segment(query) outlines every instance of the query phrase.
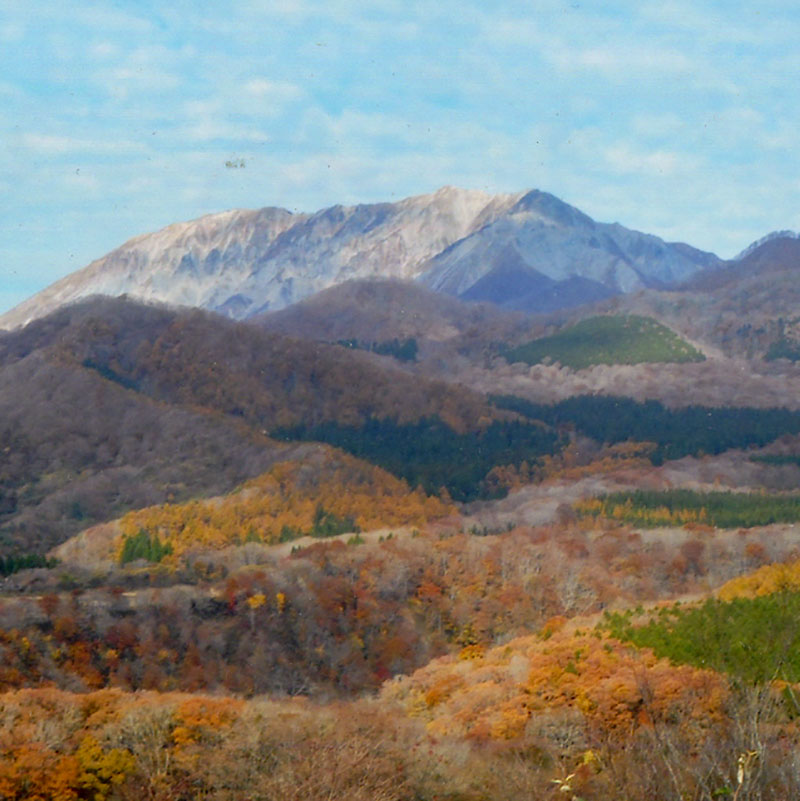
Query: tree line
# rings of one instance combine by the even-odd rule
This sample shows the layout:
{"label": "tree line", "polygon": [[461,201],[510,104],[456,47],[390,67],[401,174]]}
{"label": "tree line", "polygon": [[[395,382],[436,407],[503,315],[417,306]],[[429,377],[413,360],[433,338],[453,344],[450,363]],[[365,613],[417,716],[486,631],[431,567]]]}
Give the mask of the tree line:
{"label": "tree line", "polygon": [[583,501],[576,504],[577,513],[587,516],[614,519],[636,526],[650,527],[680,525],[697,522],[721,528],[731,528],[764,526],[776,523],[790,523],[800,520],[800,495],[772,495],[761,493],[729,492],[701,492],[685,489],[673,489],[664,491],[644,490],[622,491]]}
{"label": "tree line", "polygon": [[509,410],[556,427],[569,426],[598,442],[610,444],[627,441],[653,442],[656,446],[650,457],[654,464],[691,455],[718,454],[732,448],[762,447],[783,435],[800,433],[800,413],[783,408],[715,407],[693,406],[671,409],[654,400],[640,402],[627,397],[586,395],[572,397],[555,404],[538,404],[513,395],[490,396],[491,402],[498,408]]}
{"label": "tree line", "polygon": [[400,423],[392,418],[370,419],[360,426],[350,426],[331,421],[315,426],[302,425],[277,429],[271,433],[277,439],[325,442],[379,466],[404,479],[412,486],[421,486],[427,493],[438,494],[443,487],[454,500],[466,502],[481,497],[501,497],[505,490],[484,480],[493,468],[498,466],[530,464],[547,455],[553,455],[564,443],[557,433],[540,425],[522,421],[495,421],[483,429],[459,433],[445,423],[437,415],[409,423]]}
{"label": "tree line", "polygon": [[418,346],[415,338],[400,339],[396,338],[384,341],[374,341],[368,342],[352,338],[348,339],[337,340],[336,344],[346,348],[366,350],[381,355],[388,355],[400,361],[416,362],[417,358]]}
{"label": "tree line", "polygon": [[0,576],[6,577],[22,570],[36,568],[52,568],[58,565],[58,560],[39,553],[23,553],[21,554],[0,556]]}

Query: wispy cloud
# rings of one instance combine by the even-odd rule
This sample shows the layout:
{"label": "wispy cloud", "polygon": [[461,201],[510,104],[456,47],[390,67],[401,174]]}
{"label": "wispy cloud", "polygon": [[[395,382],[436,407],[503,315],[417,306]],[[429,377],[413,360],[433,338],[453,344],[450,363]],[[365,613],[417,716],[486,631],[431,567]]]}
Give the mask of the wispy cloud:
{"label": "wispy cloud", "polygon": [[638,149],[627,143],[620,143],[605,150],[602,155],[611,169],[623,173],[647,175],[673,175],[679,173],[690,174],[696,171],[700,161],[695,157],[673,151],[663,150],[655,150],[651,151]]}
{"label": "wispy cloud", "polygon": [[[219,209],[272,204],[311,211],[335,202],[371,201],[427,192],[445,183],[509,192],[538,185],[593,215],[732,255],[767,230],[799,225],[800,191],[794,168],[799,111],[795,104],[800,9],[776,0],[761,5],[673,0],[584,4],[543,0],[531,5],[509,0],[490,6],[471,0],[432,2],[380,0],[367,5],[350,0],[236,0],[230,4],[72,3],[7,1],[0,27],[0,180],[9,187],[0,219],[0,282],[16,280],[7,270],[39,274],[43,283],[114,246],[136,233]],[[238,159],[245,168],[225,168]]]}
{"label": "wispy cloud", "polygon": [[260,77],[251,79],[245,82],[242,88],[246,94],[256,99],[274,102],[281,102],[297,100],[304,96],[304,92],[298,85],[284,81],[277,81]]}
{"label": "wispy cloud", "polygon": [[32,132],[28,132],[21,135],[17,140],[11,142],[19,148],[40,155],[82,154],[87,155],[113,155],[119,157],[146,150],[142,144],[122,140],[110,141],[106,139],[85,139]]}
{"label": "wispy cloud", "polygon": [[615,47],[607,46],[598,46],[585,48],[575,47],[565,42],[554,42],[543,50],[544,58],[562,70],[596,70],[608,76],[621,76],[629,79],[634,75],[641,77],[642,72],[663,74],[686,73],[695,67],[693,61],[683,52],[670,48],[638,46]]}

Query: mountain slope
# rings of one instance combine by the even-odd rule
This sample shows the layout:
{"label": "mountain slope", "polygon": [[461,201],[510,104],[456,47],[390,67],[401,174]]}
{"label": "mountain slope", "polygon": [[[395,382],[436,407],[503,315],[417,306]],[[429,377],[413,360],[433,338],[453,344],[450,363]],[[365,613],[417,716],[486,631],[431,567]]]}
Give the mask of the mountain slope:
{"label": "mountain slope", "polygon": [[[535,286],[523,287],[523,294],[530,294],[527,303],[515,292],[503,293],[502,304],[542,311],[565,306],[557,297],[558,283],[577,278],[584,278],[586,300],[591,301],[608,294],[627,292],[645,287],[661,287],[671,285],[718,263],[717,256],[682,245],[671,245],[655,237],[628,230],[618,224],[598,223],[579,211],[549,194],[534,190],[526,194],[504,214],[433,258],[421,280],[433,289],[459,296],[472,292],[471,299],[501,300],[491,295],[504,272],[512,269],[519,273],[542,276],[554,282],[556,296],[543,305],[540,300],[541,289]],[[485,281],[496,274],[498,278],[479,294],[474,290],[479,281]]]}
{"label": "mountain slope", "polygon": [[788,240],[796,240],[800,239],[800,232],[789,230],[780,230],[778,231],[773,231],[769,233],[752,243],[735,257],[732,261],[737,262],[741,261],[770,241],[777,239]]}
{"label": "mountain slope", "polygon": [[723,264],[688,280],[669,292],[649,291],[626,297],[615,298],[605,308],[654,316],[695,340],[711,344],[728,355],[762,359],[773,344],[785,335],[796,337],[792,329],[800,319],[800,241],[796,237],[779,235],[766,237],[746,250],[741,258]]}
{"label": "mountain slope", "polygon": [[[408,485],[380,468],[328,447],[308,446],[293,459],[277,463],[269,471],[246,482],[227,495],[179,504],[171,503],[133,510],[113,523],[88,529],[57,548],[54,556],[74,564],[125,564],[137,558],[158,562],[168,555],[171,567],[201,551],[218,551],[230,546],[254,543],[269,546],[309,537],[320,539],[387,528],[422,527],[429,521],[456,514],[455,507]],[[155,554],[147,554],[147,546],[156,540],[165,549]]]}
{"label": "mountain slope", "polygon": [[407,421],[437,415],[459,429],[469,429],[494,416],[484,399],[468,390],[410,375],[370,354],[278,336],[204,312],[153,308],[122,299],[98,298],[67,307],[16,332],[0,335],[0,539],[0,545],[25,550],[48,548],[90,524],[115,517],[132,507],[228,491],[242,481],[266,470],[278,458],[307,447],[276,443],[264,435],[278,426],[329,421],[358,425],[373,416]]}
{"label": "mountain slope", "polygon": [[[507,268],[510,260],[524,271],[535,271],[556,282],[543,302],[534,291],[522,305],[514,283],[498,295],[497,288],[470,298],[538,310],[568,305],[643,286],[660,286],[681,280],[718,262],[715,256],[614,225],[600,224],[553,196],[540,192],[492,195],[482,192],[445,187],[435,193],[389,203],[332,207],[313,214],[293,214],[284,209],[236,210],[210,215],[135,238],[82,270],[67,276],[1,317],[0,327],[14,328],[74,300],[93,294],[128,295],[137,299],[206,308],[240,320],[263,311],[280,309],[331,286],[352,279],[378,277],[412,280],[420,278],[435,290],[460,296],[493,270]],[[576,287],[576,277],[588,282]]]}
{"label": "mountain slope", "polygon": [[463,349],[474,343],[506,339],[529,327],[522,315],[501,310],[489,303],[466,303],[450,296],[434,292],[421,284],[385,279],[359,279],[337,285],[281,310],[256,316],[249,321],[266,330],[306,339],[334,342],[347,340],[365,343],[415,339],[423,356],[451,345]]}
{"label": "mountain slope", "polygon": [[236,422],[191,409],[165,406],[104,379],[93,371],[55,363],[39,351],[16,363],[0,369],[0,515],[0,551],[44,551],[89,525],[118,515],[128,508],[230,490],[240,482],[267,469],[281,455],[291,452],[283,445],[275,443]]}
{"label": "mountain slope", "polygon": [[[110,380],[165,403],[190,405],[229,415],[261,431],[283,426],[331,421],[357,425],[372,417],[412,421],[424,416],[439,415],[458,430],[474,428],[481,417],[492,414],[483,398],[462,388],[453,388],[442,382],[415,377],[372,354],[286,337],[198,310],[152,310],[122,299],[100,299],[59,311],[56,315],[74,316],[74,323],[56,337],[52,347],[54,357],[92,370]],[[20,337],[38,325],[38,321],[22,331]]]}
{"label": "mountain slope", "polygon": [[64,278],[0,318],[0,325],[10,329],[66,303],[90,294],[129,295],[138,299],[207,308],[239,319],[267,309],[277,309],[347,279],[378,275],[411,279],[419,273],[416,266],[503,211],[517,199],[518,195],[492,195],[446,187],[431,195],[408,198],[398,202],[323,209],[315,214],[293,214],[285,209],[237,210],[209,215],[190,222],[174,224],[158,232],[136,237],[87,267]]}

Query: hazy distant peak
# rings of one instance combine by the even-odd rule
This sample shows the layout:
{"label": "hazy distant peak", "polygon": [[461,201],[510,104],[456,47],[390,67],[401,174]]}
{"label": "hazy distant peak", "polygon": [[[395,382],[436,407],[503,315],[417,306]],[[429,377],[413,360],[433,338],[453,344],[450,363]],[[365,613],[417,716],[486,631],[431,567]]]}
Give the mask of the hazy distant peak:
{"label": "hazy distant peak", "polygon": [[751,244],[737,255],[732,261],[739,261],[750,255],[762,246],[771,241],[778,239],[800,239],[800,232],[789,230],[780,230],[771,232],[757,240]]}

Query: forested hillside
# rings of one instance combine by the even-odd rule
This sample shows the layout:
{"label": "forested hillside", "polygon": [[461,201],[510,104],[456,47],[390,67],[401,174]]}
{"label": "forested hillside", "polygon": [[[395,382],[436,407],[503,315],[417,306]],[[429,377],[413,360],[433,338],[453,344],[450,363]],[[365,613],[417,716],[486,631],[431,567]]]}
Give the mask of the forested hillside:
{"label": "forested hillside", "polygon": [[[769,594],[756,599],[638,607],[628,612],[570,620],[562,614],[530,619],[530,589],[549,579],[554,589],[567,586],[555,566],[574,563],[578,552],[563,549],[563,530],[548,544],[528,531],[497,538],[387,540],[373,548],[324,545],[293,557],[277,571],[251,568],[226,583],[223,596],[205,598],[187,588],[130,593],[53,594],[2,608],[2,623],[14,618],[22,628],[2,631],[4,693],[0,694],[0,786],[10,798],[82,799],[86,786],[107,798],[204,796],[220,800],[262,791],[269,798],[302,799],[324,791],[331,799],[510,801],[519,797],[651,800],[669,792],[706,801],[729,795],[778,800],[794,797],[800,787],[785,748],[797,738],[795,595]],[[374,698],[311,704],[298,698],[323,686],[342,695],[359,695],[397,669],[410,674],[387,682]],[[13,689],[45,680],[66,688]],[[489,588],[475,618],[476,585]],[[542,616],[558,608],[544,603]],[[264,688],[280,695],[265,699]]]}
{"label": "forested hillside", "polygon": [[655,362],[675,362],[679,363],[700,361],[704,360],[704,355],[672,331],[651,318],[634,315],[606,315],[586,318],[553,334],[501,351],[503,356],[510,362],[520,361],[530,364],[535,364],[543,361],[556,362],[575,369],[581,369],[597,364],[633,364]]}
{"label": "forested hillside", "polygon": [[284,338],[200,312],[179,313],[120,300],[97,299],[60,311],[20,331],[0,336],[0,450],[9,456],[0,463],[0,529],[7,552],[43,551],[91,524],[114,518],[127,509],[229,491],[242,481],[259,474],[283,456],[291,457],[296,447],[268,440],[266,433],[279,426],[329,421],[357,424],[376,416],[410,422],[435,413],[458,431],[473,428],[493,414],[486,402],[475,394],[388,368],[368,354]]}
{"label": "forested hillside", "polygon": [[629,441],[653,444],[651,459],[658,464],[669,459],[678,459],[690,454],[718,454],[730,449],[767,445],[782,436],[800,433],[800,412],[779,408],[766,409],[730,406],[724,408],[693,406],[671,409],[656,401],[638,402],[626,397],[578,395],[555,404],[537,404],[515,396],[493,396],[492,401],[499,408],[517,412],[531,419],[541,421],[555,427],[568,426],[597,441],[610,444]]}
{"label": "forested hillside", "polygon": [[0,531],[3,552],[45,551],[88,525],[117,516],[124,510],[170,500],[184,500],[199,494],[218,494],[267,469],[278,458],[291,452],[232,419],[210,415],[200,409],[165,405],[106,380],[95,372],[60,364],[37,352],[14,364],[0,368],[0,451],[5,455],[0,464]]}
{"label": "forested hillside", "polygon": [[349,351],[335,346],[288,338],[200,311],[176,312],[121,300],[101,299],[71,307],[6,338],[5,350],[13,357],[45,348],[51,358],[92,371],[106,379],[162,402],[195,405],[234,417],[265,429],[301,422],[316,423],[331,419],[347,423],[360,422],[370,416],[395,417],[403,421],[437,413],[457,428],[473,427],[488,410],[482,398],[468,391],[457,391],[442,382],[410,378],[406,373],[364,353]]}
{"label": "forested hillside", "polygon": [[331,342],[354,339],[360,341],[416,340],[424,353],[438,350],[441,345],[457,342],[462,349],[504,340],[528,329],[532,322],[522,314],[505,311],[489,303],[467,303],[431,290],[419,284],[375,278],[349,281],[316,294],[285,309],[256,316],[252,322],[266,330],[299,338]]}
{"label": "forested hillside", "polygon": [[[437,497],[427,496],[420,488],[413,492],[406,483],[369,464],[328,448],[307,449],[301,459],[279,463],[264,474],[248,481],[234,493],[206,501],[197,500],[184,504],[167,504],[129,512],[119,521],[123,540],[117,543],[117,553],[122,564],[135,558],[135,549],[127,547],[136,540],[161,541],[176,558],[190,551],[216,550],[248,542],[271,545],[307,536],[320,538],[389,527],[422,526],[429,521],[455,514],[455,508]],[[154,561],[158,561],[168,554],[162,553]]]}
{"label": "forested hillside", "polygon": [[[800,413],[779,407],[665,405],[656,401],[583,393],[546,405],[513,395],[490,396],[432,377],[437,360],[478,360],[488,374],[494,369],[485,334],[469,329],[478,320],[451,308],[456,335],[441,349],[430,339],[408,360],[399,319],[374,323],[397,326],[395,338],[333,343],[296,339],[210,315],[96,298],[0,337],[0,533],[0,573],[0,796],[57,801],[265,797],[422,801],[516,801],[520,798],[643,801],[666,796],[711,801],[727,797],[782,801],[797,794],[797,775],[787,768],[786,746],[797,739],[800,658],[792,624],[797,612],[798,497],[795,491]],[[641,347],[683,348],[652,325]],[[641,330],[636,325],[623,330],[626,348]]]}
{"label": "forested hillside", "polygon": [[371,420],[358,427],[341,425],[335,422],[319,425],[277,429],[272,433],[277,440],[305,440],[325,442],[381,466],[415,486],[420,486],[430,493],[435,493],[444,488],[455,500],[462,501],[501,496],[509,489],[491,473],[494,468],[505,467],[527,471],[538,464],[542,457],[555,453],[564,443],[553,430],[536,423],[513,421],[495,421],[481,429],[460,433],[447,426],[438,416],[403,425],[393,419]]}

